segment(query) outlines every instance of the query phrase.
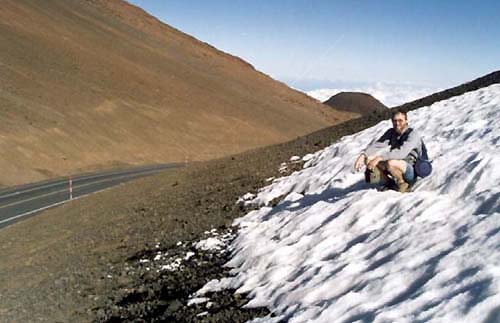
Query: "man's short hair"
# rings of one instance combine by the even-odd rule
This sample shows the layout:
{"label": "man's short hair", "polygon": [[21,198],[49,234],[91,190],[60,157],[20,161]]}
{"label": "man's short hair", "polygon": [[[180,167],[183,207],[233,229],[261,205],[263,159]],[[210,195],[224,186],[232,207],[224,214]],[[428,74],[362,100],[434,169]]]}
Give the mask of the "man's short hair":
{"label": "man's short hair", "polygon": [[395,109],[391,109],[391,120],[393,120],[396,115],[399,114],[403,114],[405,118],[405,120],[408,120],[407,116],[407,112],[403,109],[399,108]]}

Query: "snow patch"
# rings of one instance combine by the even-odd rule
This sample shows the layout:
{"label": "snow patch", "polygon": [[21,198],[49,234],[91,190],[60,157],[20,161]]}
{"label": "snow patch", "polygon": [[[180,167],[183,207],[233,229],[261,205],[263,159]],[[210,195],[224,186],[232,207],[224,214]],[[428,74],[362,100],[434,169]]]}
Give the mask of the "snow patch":
{"label": "snow patch", "polygon": [[206,303],[209,299],[210,298],[202,297],[198,297],[196,298],[192,298],[188,300],[187,305],[188,306],[196,305]]}
{"label": "snow patch", "polygon": [[207,250],[220,250],[225,246],[224,242],[217,238],[211,238],[213,237],[199,241],[195,246],[196,249]]}
{"label": "snow patch", "polygon": [[[267,306],[276,317],[257,320],[261,322],[271,322],[286,318],[290,322],[345,322],[349,321],[398,322],[430,321],[435,322],[492,322],[498,319],[500,304],[500,142],[500,85],[493,85],[408,113],[409,124],[422,133],[433,162],[434,173],[429,177],[418,181],[411,193],[380,192],[364,182],[362,173],[352,173],[352,166],[358,154],[373,140],[379,137],[391,124],[387,121],[353,135],[345,137],[329,147],[310,156],[302,170],[278,179],[260,190],[254,201],[260,208],[235,221],[241,229],[231,245],[234,255],[229,264],[235,276],[209,282],[196,295],[202,295],[205,291],[237,287],[237,293],[250,293],[248,307]],[[278,197],[284,197],[276,207],[265,206]]]}

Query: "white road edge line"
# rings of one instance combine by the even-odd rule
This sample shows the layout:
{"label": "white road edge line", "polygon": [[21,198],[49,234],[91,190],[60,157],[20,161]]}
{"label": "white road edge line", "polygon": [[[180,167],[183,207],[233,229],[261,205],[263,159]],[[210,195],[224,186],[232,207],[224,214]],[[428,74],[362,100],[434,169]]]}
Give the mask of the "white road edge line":
{"label": "white road edge line", "polygon": [[[128,174],[120,176],[113,177],[98,181],[91,182],[86,184],[74,185],[74,189],[80,189],[89,186],[102,183],[113,181],[118,179],[127,178],[133,179],[136,177],[147,176],[155,173],[159,171],[155,170],[149,170],[151,171],[146,171],[139,173]],[[0,205],[0,209],[6,208],[15,205],[17,205],[49,196],[65,192],[69,190],[68,188],[64,188],[64,189],[31,197],[27,199],[9,203],[4,205]]]}
{"label": "white road edge line", "polygon": [[[25,216],[38,212],[42,211],[46,209],[60,205],[65,203],[70,200],[67,200],[60,202],[47,206],[34,210],[21,214],[5,219],[0,221],[0,224],[6,223]],[[76,199],[78,198],[73,198]]]}
{"label": "white road edge line", "polygon": [[54,207],[61,205],[65,203],[79,199],[87,196],[93,194],[107,190],[112,188],[113,187],[109,187],[101,190],[89,193],[75,197],[71,200],[68,199],[57,203],[53,204],[34,210],[21,214],[5,219],[0,221],[0,224],[6,223],[25,216],[38,212]]}
{"label": "white road edge line", "polygon": [[[69,201],[71,201],[79,199],[83,197],[110,189],[114,188],[116,186],[111,186],[113,187],[108,187],[100,190],[89,193],[75,197],[71,200],[69,199],[47,206],[34,210],[21,214],[2,220],[0,220],[0,224],[6,223],[25,216],[29,215],[33,213],[42,211],[56,206],[61,205]],[[101,182],[92,182],[95,183],[99,183],[104,181],[99,181]],[[90,184],[86,184],[81,187],[85,186],[87,186]]]}
{"label": "white road edge line", "polygon": [[[133,173],[133,170],[116,171],[109,174],[90,175],[79,177],[73,178],[73,183],[83,180],[87,180],[106,176],[110,176],[121,175],[126,174],[130,172],[134,174],[140,174],[138,173],[153,171],[166,169],[171,167],[161,168],[163,167],[157,167],[159,168],[142,169],[136,173]],[[67,182],[67,179],[62,179],[54,183],[42,184],[39,186],[32,187],[3,195],[0,195],[0,199],[9,197],[21,194],[55,186],[63,184]]]}

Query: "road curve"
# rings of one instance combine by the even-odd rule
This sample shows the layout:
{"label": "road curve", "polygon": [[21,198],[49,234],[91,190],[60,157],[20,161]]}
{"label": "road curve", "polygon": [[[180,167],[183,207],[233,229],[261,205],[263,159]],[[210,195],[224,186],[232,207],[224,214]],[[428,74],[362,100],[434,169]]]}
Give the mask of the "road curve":
{"label": "road curve", "polygon": [[13,187],[0,190],[0,229],[26,218],[39,213],[47,209],[64,203],[70,200],[70,196],[74,199],[129,181],[133,179],[150,175],[169,169],[183,167],[184,164],[176,163],[137,167],[120,170],[114,170],[82,175],[71,176],[72,188],[72,192],[70,195],[70,183],[69,178],[60,179],[35,183]]}

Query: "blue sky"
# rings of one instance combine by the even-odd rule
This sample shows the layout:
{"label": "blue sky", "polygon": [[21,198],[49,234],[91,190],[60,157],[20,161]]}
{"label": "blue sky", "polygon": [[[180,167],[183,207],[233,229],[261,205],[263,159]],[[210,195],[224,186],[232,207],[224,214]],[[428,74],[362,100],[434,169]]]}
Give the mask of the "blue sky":
{"label": "blue sky", "polygon": [[500,1],[321,1],[291,0],[285,1],[237,0],[225,1],[129,0],[166,23],[222,50],[241,57],[263,72],[291,85],[306,90],[321,87],[380,82],[412,84],[449,87],[468,81],[500,68]]}

